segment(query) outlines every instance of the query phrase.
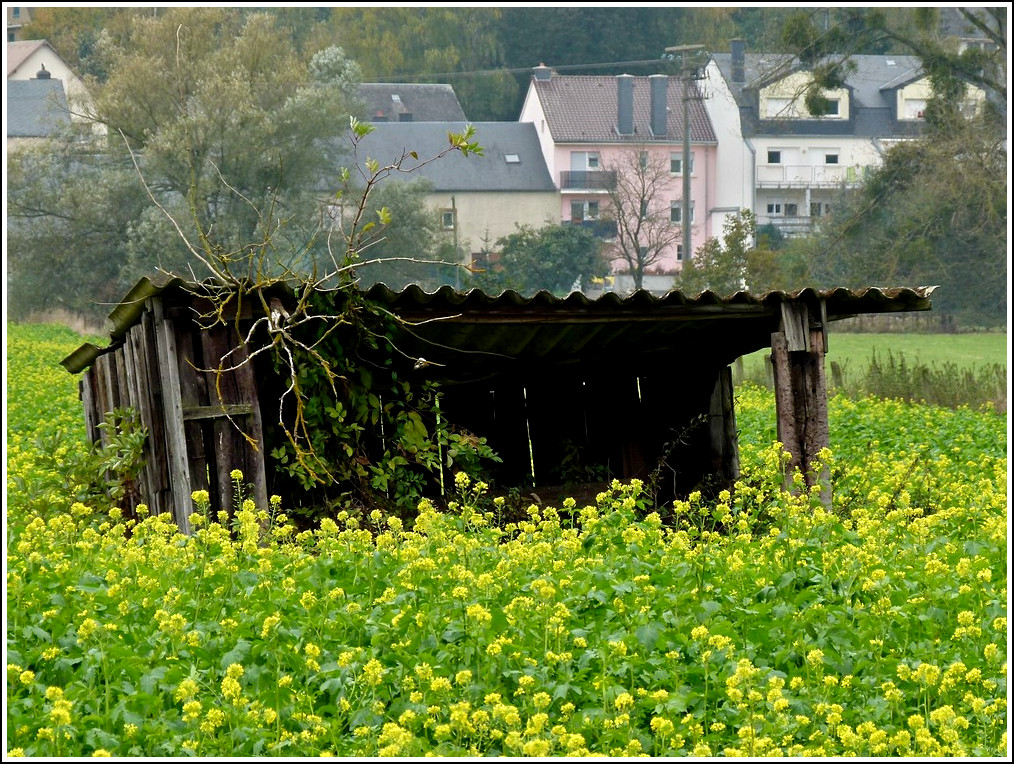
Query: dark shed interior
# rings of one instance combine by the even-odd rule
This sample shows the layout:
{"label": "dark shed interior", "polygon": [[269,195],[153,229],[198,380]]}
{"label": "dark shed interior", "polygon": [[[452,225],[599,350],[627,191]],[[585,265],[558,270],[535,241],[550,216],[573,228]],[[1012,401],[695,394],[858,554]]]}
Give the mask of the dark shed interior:
{"label": "dark shed interior", "polygon": [[[783,372],[785,394],[779,398],[779,429],[810,433],[806,411],[817,411],[826,433],[826,394],[822,383],[828,324],[853,315],[929,309],[932,287],[775,291],[760,295],[738,292],[724,298],[708,291],[692,297],[675,290],[660,298],[641,291],[624,298],[612,293],[593,299],[576,292],[563,299],[542,291],[528,298],[510,291],[494,296],[444,287],[430,294],[413,285],[397,293],[377,284],[364,295],[400,319],[401,332],[396,339],[405,378],[439,382],[441,409],[451,423],[485,438],[504,460],[496,478],[500,485],[549,485],[595,479],[646,477],[657,469],[666,498],[686,492],[709,476],[731,481],[739,473],[730,365],[740,356],[778,345],[788,365]],[[207,487],[214,496],[228,489],[228,472],[239,465],[260,486],[256,493],[262,501],[268,492],[264,456],[272,444],[254,450],[222,416],[246,417],[247,433],[264,440],[261,421],[277,411],[277,402],[260,399],[264,370],[245,367],[218,386],[201,371],[238,344],[235,324],[205,331],[194,322],[193,293],[177,278],[158,283],[142,278],[110,316],[113,326],[108,348],[85,345],[62,362],[71,373],[83,372],[82,397],[92,438],[102,437],[95,426],[112,407],[130,405],[139,409],[150,434],[147,472],[140,496],[154,511],[171,511],[186,532],[191,490]],[[823,395],[825,407],[793,404],[795,398]],[[798,450],[813,451],[821,444],[798,440]]]}

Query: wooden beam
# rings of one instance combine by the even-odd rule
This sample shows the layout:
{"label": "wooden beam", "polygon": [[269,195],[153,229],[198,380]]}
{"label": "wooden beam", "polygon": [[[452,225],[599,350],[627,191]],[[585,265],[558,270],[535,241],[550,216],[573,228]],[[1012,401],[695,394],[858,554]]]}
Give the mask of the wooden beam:
{"label": "wooden beam", "polygon": [[799,469],[808,487],[819,484],[823,486],[821,497],[824,504],[829,507],[831,499],[826,468],[817,459],[818,453],[829,445],[826,378],[824,363],[825,350],[823,325],[819,320],[811,325],[812,317],[804,303],[795,303],[787,307],[783,304],[781,331],[773,333],[771,337],[772,359],[774,375],[778,439],[791,456],[787,466],[786,482],[790,484],[793,471]]}
{"label": "wooden beam", "polygon": [[254,410],[252,405],[244,404],[236,404],[234,405],[219,405],[197,406],[186,407],[182,409],[183,420],[188,421],[202,419],[214,419],[241,416],[248,416],[252,414]]}

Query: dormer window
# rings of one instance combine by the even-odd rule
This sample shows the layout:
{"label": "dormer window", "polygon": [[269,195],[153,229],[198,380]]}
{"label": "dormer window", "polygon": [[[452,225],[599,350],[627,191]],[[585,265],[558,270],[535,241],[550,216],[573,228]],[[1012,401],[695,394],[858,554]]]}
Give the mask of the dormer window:
{"label": "dormer window", "polygon": [[840,116],[840,101],[837,99],[829,99],[826,103],[826,109],[823,116],[836,117]]}
{"label": "dormer window", "polygon": [[903,119],[925,119],[926,98],[904,98],[900,118]]}

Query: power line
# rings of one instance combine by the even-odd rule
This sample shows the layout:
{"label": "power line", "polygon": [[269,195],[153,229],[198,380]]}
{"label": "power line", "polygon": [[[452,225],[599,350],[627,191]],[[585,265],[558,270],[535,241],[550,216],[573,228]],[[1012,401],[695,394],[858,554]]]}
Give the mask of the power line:
{"label": "power line", "polygon": [[[515,68],[506,68],[452,72],[442,72],[422,74],[395,75],[369,78],[374,82],[404,82],[416,79],[427,79],[470,76],[481,76],[508,73],[509,74],[520,74],[531,72],[534,67],[519,67]],[[668,66],[672,60],[662,57],[652,59],[554,66],[548,67],[555,71],[573,71],[619,67],[624,66],[642,66],[663,64]]]}

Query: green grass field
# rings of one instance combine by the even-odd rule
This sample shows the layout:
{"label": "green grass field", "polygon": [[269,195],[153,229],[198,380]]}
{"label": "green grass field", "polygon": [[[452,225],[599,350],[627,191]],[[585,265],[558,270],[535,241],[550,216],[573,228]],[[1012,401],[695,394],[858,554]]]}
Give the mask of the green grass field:
{"label": "green grass field", "polygon": [[[920,364],[939,367],[946,363],[953,363],[962,369],[982,367],[994,364],[1006,365],[1008,361],[1008,335],[1004,333],[942,334],[866,333],[836,333],[832,324],[828,339],[827,364],[839,363],[847,373],[860,373],[867,369],[874,356],[882,358],[891,353],[897,358],[900,354],[908,364]],[[752,379],[762,375],[769,351],[765,349],[743,357],[743,370],[745,378]]]}

